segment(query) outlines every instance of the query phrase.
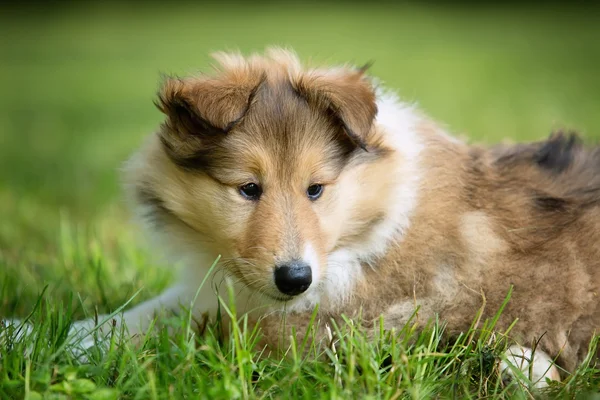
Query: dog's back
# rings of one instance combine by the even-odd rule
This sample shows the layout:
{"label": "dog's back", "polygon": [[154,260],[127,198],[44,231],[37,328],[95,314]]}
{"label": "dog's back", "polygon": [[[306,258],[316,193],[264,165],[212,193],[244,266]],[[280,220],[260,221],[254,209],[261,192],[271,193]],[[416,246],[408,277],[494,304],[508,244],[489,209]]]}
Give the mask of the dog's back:
{"label": "dog's back", "polygon": [[[586,148],[575,134],[556,133],[545,141],[503,149],[492,149],[493,165],[498,178],[498,188],[489,188],[488,197],[494,204],[500,225],[506,228],[504,236],[514,250],[507,261],[512,265],[515,278],[521,278],[519,290],[528,292],[526,296],[517,294],[508,311],[529,310],[519,316],[529,335],[528,339],[541,338],[555,355],[559,353],[566,367],[571,368],[587,354],[589,341],[600,325],[599,299],[600,281],[600,157],[600,147]],[[512,195],[496,195],[496,190],[511,191]]]}
{"label": "dog's back", "polygon": [[380,298],[397,299],[386,305],[390,325],[402,324],[409,310],[418,304],[425,319],[437,313],[448,323],[448,331],[458,333],[469,329],[474,313],[485,301],[485,315],[491,317],[501,306],[512,285],[512,296],[499,321],[498,329],[505,329],[518,318],[519,322],[512,330],[514,337],[528,345],[536,341],[565,367],[572,370],[587,354],[589,342],[600,325],[599,299],[600,283],[600,177],[600,148],[585,148],[576,136],[558,133],[544,141],[531,144],[485,148],[454,143],[434,137],[426,140],[428,148],[422,156],[425,170],[429,171],[424,178],[419,203],[408,231],[401,242],[391,248],[379,265],[382,272],[373,274],[367,293],[381,293]]}

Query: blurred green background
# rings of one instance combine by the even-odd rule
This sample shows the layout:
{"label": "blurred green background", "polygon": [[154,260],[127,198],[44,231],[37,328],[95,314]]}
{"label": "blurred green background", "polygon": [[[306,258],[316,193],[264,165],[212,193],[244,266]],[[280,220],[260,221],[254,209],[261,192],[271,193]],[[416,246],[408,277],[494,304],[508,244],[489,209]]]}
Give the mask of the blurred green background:
{"label": "blurred green background", "polygon": [[379,76],[406,100],[418,103],[427,113],[446,124],[451,131],[477,141],[524,140],[545,138],[552,129],[563,127],[579,129],[591,142],[600,136],[600,13],[588,6],[529,5],[502,3],[490,7],[474,4],[356,2],[346,3],[309,2],[295,3],[262,2],[207,4],[196,2],[111,3],[59,3],[39,8],[28,5],[1,6],[0,20],[0,316],[26,313],[46,283],[54,296],[76,306],[110,308],[118,305],[137,289],[145,286],[139,301],[161,289],[170,279],[169,269],[156,269],[157,264],[169,264],[148,253],[121,200],[118,181],[118,167],[162,118],[152,103],[161,73],[186,74],[209,68],[209,52],[224,49],[259,51],[272,44],[292,46],[302,58],[329,63],[375,61],[370,73]]}

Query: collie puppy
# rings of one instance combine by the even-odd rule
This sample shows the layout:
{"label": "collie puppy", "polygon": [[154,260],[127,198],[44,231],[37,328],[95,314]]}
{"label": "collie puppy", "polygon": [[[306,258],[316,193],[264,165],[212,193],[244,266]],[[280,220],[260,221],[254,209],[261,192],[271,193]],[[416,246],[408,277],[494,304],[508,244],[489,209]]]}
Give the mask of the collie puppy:
{"label": "collie puppy", "polygon": [[[542,387],[546,378],[560,379],[554,362],[571,372],[588,352],[588,345],[600,323],[599,293],[600,275],[600,150],[584,148],[574,135],[558,133],[541,142],[514,146],[478,147],[459,141],[410,104],[403,103],[366,76],[364,67],[305,68],[292,51],[274,48],[262,55],[216,54],[217,67],[214,73],[164,81],[156,103],[165,116],[164,122],[124,167],[125,189],[143,223],[170,252],[185,259],[187,267],[180,283],[158,297],[125,312],[121,318],[132,334],[146,331],[153,316],[162,310],[175,312],[184,304],[196,316],[215,316],[220,301],[233,287],[238,313],[243,312],[262,325],[263,344],[274,348],[294,330],[303,336],[315,306],[322,327],[344,315],[369,328],[382,315],[387,329],[400,328],[417,313],[416,323],[422,325],[436,316],[446,322],[449,336],[468,330],[477,311],[484,305],[483,319],[497,313],[512,286],[512,295],[496,326],[500,330],[519,320],[511,332],[518,343],[540,342],[534,359],[529,348],[512,346],[507,359],[527,371],[535,360],[534,376]],[[91,322],[74,325],[82,330]]]}

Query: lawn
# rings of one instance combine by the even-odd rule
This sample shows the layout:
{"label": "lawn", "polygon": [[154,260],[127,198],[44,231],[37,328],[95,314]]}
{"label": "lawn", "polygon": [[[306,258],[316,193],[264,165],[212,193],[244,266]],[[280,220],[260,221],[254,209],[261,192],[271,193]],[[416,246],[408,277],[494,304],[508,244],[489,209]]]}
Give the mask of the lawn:
{"label": "lawn", "polygon": [[[332,398],[531,397],[529,389],[503,385],[490,362],[504,347],[502,331],[492,334],[481,325],[450,348],[440,342],[440,324],[419,335],[406,329],[401,335],[368,342],[354,329],[318,363],[294,354],[285,359],[260,359],[248,347],[253,338],[251,331],[241,331],[233,342],[220,345],[212,335],[196,341],[185,328],[170,340],[163,329],[147,337],[141,349],[115,342],[107,352],[96,351],[85,364],[75,360],[62,346],[64,326],[72,319],[117,309],[134,296],[130,304],[155,296],[172,281],[178,265],[168,265],[145,245],[144,234],[134,225],[119,193],[118,166],[157,125],[162,117],[152,104],[161,73],[185,74],[209,67],[208,52],[224,49],[261,50],[268,44],[292,45],[303,58],[331,63],[375,61],[371,72],[461,136],[480,142],[540,139],[556,128],[577,128],[591,143],[600,137],[600,31],[597,11],[583,6],[562,8],[516,5],[497,7],[347,3],[307,2],[302,4],[270,3],[207,5],[196,3],[150,3],[146,6],[80,3],[76,5],[48,5],[43,9],[0,6],[0,25],[0,316],[31,316],[38,324],[38,333],[16,347],[0,344],[0,398],[178,399],[182,398],[317,397]],[[552,386],[553,394],[570,397],[600,388],[600,374],[587,364],[562,383]],[[170,322],[187,327],[185,318]]]}

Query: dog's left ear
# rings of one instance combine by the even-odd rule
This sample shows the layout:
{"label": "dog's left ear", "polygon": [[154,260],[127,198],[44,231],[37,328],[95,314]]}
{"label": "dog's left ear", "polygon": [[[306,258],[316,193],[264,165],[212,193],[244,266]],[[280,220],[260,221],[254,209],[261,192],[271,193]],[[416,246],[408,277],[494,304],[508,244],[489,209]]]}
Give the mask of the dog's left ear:
{"label": "dog's left ear", "polygon": [[368,149],[369,134],[377,113],[376,96],[372,85],[365,76],[366,67],[357,70],[345,69],[330,71],[312,71],[297,78],[293,83],[294,88],[300,96],[306,99],[309,103],[314,104],[323,111],[329,113],[338,120],[350,140],[357,146],[365,150]]}

